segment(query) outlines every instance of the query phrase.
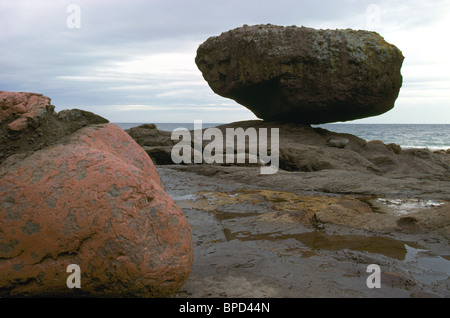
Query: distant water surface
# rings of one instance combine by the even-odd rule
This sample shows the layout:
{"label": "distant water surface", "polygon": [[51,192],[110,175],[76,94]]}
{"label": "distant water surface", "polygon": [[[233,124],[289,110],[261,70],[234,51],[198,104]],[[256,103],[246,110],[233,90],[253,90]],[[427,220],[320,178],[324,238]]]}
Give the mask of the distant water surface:
{"label": "distant water surface", "polygon": [[450,149],[450,124],[342,124],[330,124],[318,125],[321,127],[328,130],[343,133],[347,133],[355,135],[366,140],[380,140],[386,143],[394,143],[398,144],[404,148],[429,148],[430,150],[445,149]]}
{"label": "distant water surface", "polygon": [[[367,141],[374,140],[380,140],[386,143],[394,143],[398,144],[404,148],[429,148],[430,150],[445,149],[450,149],[450,124],[355,124],[337,123],[333,124],[314,125],[313,127],[320,127],[332,131],[342,133],[348,133],[359,137]],[[186,128],[190,130],[194,129],[194,123],[155,123],[159,130],[168,131],[172,131],[177,128]],[[144,123],[114,123],[125,130],[142,124]],[[221,123],[202,123],[202,128],[207,128],[221,125]]]}

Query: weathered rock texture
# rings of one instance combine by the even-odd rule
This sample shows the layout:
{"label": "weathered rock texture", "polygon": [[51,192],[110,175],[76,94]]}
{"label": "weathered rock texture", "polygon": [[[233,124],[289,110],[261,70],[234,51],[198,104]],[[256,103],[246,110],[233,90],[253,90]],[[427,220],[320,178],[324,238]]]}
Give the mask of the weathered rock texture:
{"label": "weathered rock texture", "polygon": [[[428,149],[402,149],[400,145],[392,143],[386,144],[379,140],[367,141],[350,134],[333,132],[322,128],[315,128],[308,125],[299,125],[290,123],[272,122],[256,120],[249,120],[222,125],[215,127],[221,130],[223,136],[226,136],[226,130],[242,128],[245,132],[249,129],[267,129],[270,133],[270,129],[279,129],[279,168],[286,171],[293,171],[312,172],[326,170],[341,170],[387,176],[395,178],[408,177],[442,180],[450,180],[450,156],[444,153],[433,152]],[[133,139],[145,150],[157,165],[168,165],[173,164],[170,154],[173,146],[178,142],[170,139],[171,132],[159,131],[155,125],[143,125],[126,130]],[[231,163],[224,163],[218,165],[232,165],[241,166],[250,164],[247,157],[245,164],[239,164],[236,159]],[[247,137],[244,152],[248,154],[250,146],[249,142],[258,142]],[[206,165],[198,168],[207,174],[210,165]],[[270,134],[269,132],[267,144],[269,151],[271,146]],[[210,141],[204,140],[202,146],[205,147]],[[194,131],[191,131],[192,145],[194,138]],[[223,150],[227,146],[224,139]],[[234,149],[236,154],[238,149]]]}
{"label": "weathered rock texture", "polygon": [[[170,139],[170,132],[160,131],[156,128],[136,127],[127,131],[148,153],[157,164],[172,165],[175,169],[193,172],[210,177],[214,176],[221,180],[228,179],[249,184],[272,187],[276,184],[283,188],[295,191],[299,189],[335,193],[350,193],[390,195],[420,195],[431,198],[450,200],[450,156],[444,152],[433,152],[428,149],[402,149],[400,145],[392,143],[386,144],[379,140],[366,141],[354,135],[330,131],[305,125],[255,120],[238,122],[217,126],[225,137],[227,128],[241,128],[245,131],[250,128],[270,130],[274,128],[279,128],[279,171],[275,174],[262,177],[259,172],[260,163],[252,164],[247,158],[245,163],[237,163],[236,157],[232,163],[197,164],[174,165],[170,157],[171,150],[175,142]],[[250,147],[248,138],[244,152],[248,154]],[[162,156],[161,151],[156,153],[154,149],[163,149],[165,159],[161,160]],[[271,144],[269,133],[267,145],[270,150]],[[203,148],[211,142],[207,140],[203,142]],[[245,166],[253,166],[257,171]],[[195,135],[191,130],[192,141]]]}
{"label": "weathered rock texture", "polygon": [[392,109],[402,84],[402,77],[400,71],[404,57],[399,49],[388,43],[378,33],[359,30],[318,30],[310,28],[292,26],[286,27],[271,25],[257,25],[253,26],[243,26],[210,38],[199,46],[195,61],[203,76],[214,92],[221,96],[230,98],[248,108],[259,118],[266,120],[302,123],[322,123],[352,120],[381,114]]}
{"label": "weathered rock texture", "polygon": [[0,91],[0,163],[7,157],[12,154],[22,153],[41,149],[56,142],[62,138],[83,127],[90,124],[95,124],[108,123],[108,120],[90,112],[76,109],[59,111],[59,113],[54,112],[55,106],[50,104],[51,99],[40,94],[20,92],[12,92]]}
{"label": "weathered rock texture", "polygon": [[[56,135],[53,143],[37,151],[18,147],[15,152],[6,157],[0,168],[0,297],[27,296],[61,296],[82,295],[104,297],[144,297],[167,296],[181,287],[189,274],[193,259],[193,249],[190,228],[182,212],[165,192],[153,163],[133,139],[117,126],[112,124],[89,124],[67,135]],[[41,95],[25,94],[13,94],[14,98],[25,100],[32,104],[36,98],[45,102],[33,106],[36,114],[46,114],[43,118],[60,124],[66,119],[75,120],[85,113],[77,111],[54,114],[50,111],[49,100]],[[65,283],[69,274],[66,270],[69,264],[78,264],[81,269],[81,289],[69,289]],[[24,132],[24,136],[16,135],[19,142],[45,126],[30,127],[29,123],[44,120],[32,116],[26,119],[27,125],[18,130]],[[1,125],[7,125],[16,114],[12,113]],[[3,112],[7,110],[5,100],[2,105]]]}
{"label": "weathered rock texture", "polygon": [[135,127],[125,130],[146,152],[150,157],[156,165],[167,164],[172,164],[171,152],[172,148],[176,143],[175,141],[171,140],[171,133],[169,132],[158,130],[155,124],[146,124]]}

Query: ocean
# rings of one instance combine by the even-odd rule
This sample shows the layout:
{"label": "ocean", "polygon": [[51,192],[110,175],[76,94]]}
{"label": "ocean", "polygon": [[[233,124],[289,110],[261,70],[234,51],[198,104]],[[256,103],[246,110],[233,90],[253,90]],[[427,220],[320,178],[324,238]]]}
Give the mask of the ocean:
{"label": "ocean", "polygon": [[[380,140],[387,144],[392,143],[400,145],[403,149],[410,148],[427,148],[431,150],[450,149],[450,124],[357,124],[337,123],[333,124],[313,125],[313,127],[320,127],[332,131],[342,133],[348,133],[359,137],[368,141],[373,140]],[[159,130],[168,131],[172,131],[177,128],[186,128],[190,130],[194,128],[194,123],[155,123]],[[144,123],[114,123],[125,130],[142,124]],[[222,125],[219,123],[202,123],[202,128],[207,128]]]}

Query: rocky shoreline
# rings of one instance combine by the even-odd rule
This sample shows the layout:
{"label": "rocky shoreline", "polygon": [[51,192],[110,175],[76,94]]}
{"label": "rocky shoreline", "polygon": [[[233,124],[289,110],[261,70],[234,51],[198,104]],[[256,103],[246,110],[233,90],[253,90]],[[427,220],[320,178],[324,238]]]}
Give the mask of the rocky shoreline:
{"label": "rocky shoreline", "polygon": [[[93,114],[78,110],[55,113],[49,102],[29,105],[42,109],[26,119],[20,129],[10,123],[21,119],[15,113],[2,123],[2,137],[13,144],[3,143],[0,176],[2,190],[1,215],[9,230],[2,226],[0,249],[2,256],[2,297],[60,295],[148,297],[162,296],[179,297],[448,297],[450,254],[448,248],[450,233],[450,155],[422,149],[402,149],[398,145],[364,140],[352,135],[335,133],[303,125],[255,121],[234,123],[217,128],[222,129],[240,127],[279,128],[280,168],[275,174],[260,175],[260,166],[264,163],[222,164],[174,164],[168,160],[174,143],[169,132],[159,131],[156,125],[148,124],[125,131]],[[150,278],[148,285],[155,284],[159,289],[134,289],[134,281],[146,274],[129,271],[149,247],[140,243],[147,236],[149,224],[153,224],[153,233],[173,246],[169,254],[166,243],[152,247],[166,259],[162,264],[166,276],[158,276],[159,283]],[[65,287],[65,265],[78,262],[92,269],[83,279],[91,281],[80,294]],[[367,267],[377,263],[382,270],[381,289],[367,289]],[[131,215],[130,203],[144,211],[150,206],[150,214]],[[13,93],[15,100],[32,96]],[[160,213],[161,222],[151,216],[153,211]],[[166,261],[174,266],[168,273]],[[70,117],[70,125],[63,124]]]}
{"label": "rocky shoreline", "polygon": [[[401,51],[374,32],[346,30],[325,30],[267,25],[245,26],[206,40],[198,49],[196,63],[210,86],[219,95],[234,99],[265,120],[235,122],[208,130],[184,131],[174,139],[171,132],[160,131],[155,124],[147,124],[124,131],[100,116],[79,109],[56,111],[49,98],[40,94],[0,91],[0,297],[367,297],[450,297],[450,153],[420,149],[403,149],[396,144],[364,140],[356,136],[312,128],[309,124],[353,119],[381,114],[393,107],[402,83],[400,71],[403,60]],[[379,268],[380,284],[376,289],[369,282],[372,266]],[[235,143],[231,134],[231,147],[222,137],[231,131],[240,131],[241,141]]]}
{"label": "rocky shoreline", "polygon": [[[450,254],[448,248],[450,221],[450,203],[440,200],[418,200],[410,197],[388,198],[376,196],[347,195],[295,190],[289,186],[250,183],[221,175],[207,176],[175,166],[157,166],[166,190],[181,208],[189,221],[193,234],[195,256],[192,271],[186,283],[173,297],[449,297],[449,274]],[[378,264],[382,270],[381,289],[368,289],[366,283],[368,276],[366,269],[369,264]],[[243,170],[253,169],[248,167],[238,167]],[[226,167],[233,171],[237,167]],[[288,185],[289,178],[283,182]]]}
{"label": "rocky shoreline", "polygon": [[[450,252],[447,247],[450,236],[450,155],[443,153],[435,153],[425,149],[412,149],[402,150],[400,146],[379,141],[365,141],[355,136],[290,124],[259,122],[239,122],[217,127],[223,130],[233,127],[278,127],[280,131],[280,167],[289,167],[271,175],[261,175],[257,164],[194,164],[174,165],[170,163],[170,150],[174,143],[170,138],[170,133],[158,130],[156,125],[146,125],[127,130],[157,164],[158,172],[167,192],[182,209],[193,231],[195,255],[192,272],[186,283],[173,297],[448,297],[450,278]],[[365,271],[368,264],[379,264],[382,270],[382,289],[376,290],[367,288],[366,281],[368,275]],[[336,147],[329,140],[348,139],[344,146]]]}

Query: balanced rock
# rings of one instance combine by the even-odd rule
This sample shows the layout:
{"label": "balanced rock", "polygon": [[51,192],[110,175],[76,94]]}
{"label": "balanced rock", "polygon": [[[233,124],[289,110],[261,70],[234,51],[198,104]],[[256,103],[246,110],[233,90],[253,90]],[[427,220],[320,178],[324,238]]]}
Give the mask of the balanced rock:
{"label": "balanced rock", "polygon": [[[183,285],[191,270],[193,258],[192,236],[189,225],[182,212],[164,190],[152,161],[140,146],[127,134],[115,124],[94,124],[99,118],[78,110],[53,113],[48,99],[40,95],[0,92],[5,97],[2,107],[4,114],[2,125],[5,140],[16,139],[18,146],[13,153],[11,146],[0,165],[0,297],[35,296],[72,296],[83,295],[97,297],[154,297],[170,295]],[[27,100],[35,112],[23,120],[26,124],[17,131],[10,123],[16,121],[24,112],[10,111],[14,106],[7,101]],[[76,120],[69,125],[73,127],[82,126],[71,133],[54,136],[51,142],[43,134],[50,122],[55,123],[55,132],[69,132],[60,128],[68,120]],[[66,270],[71,263],[79,266],[81,288],[68,289],[67,280],[70,274]],[[19,147],[24,137],[36,138],[36,143],[43,138],[44,147],[28,148]],[[16,135],[19,131],[24,132],[24,136]]]}
{"label": "balanced rock", "polygon": [[257,117],[265,120],[313,124],[350,120],[379,115],[392,109],[402,84],[402,77],[400,71],[404,58],[400,50],[393,45],[388,43],[378,34],[374,32],[347,29],[323,30],[294,26],[284,27],[271,24],[240,27],[210,38],[198,47],[195,62],[213,91],[221,96],[233,99],[253,112]]}

